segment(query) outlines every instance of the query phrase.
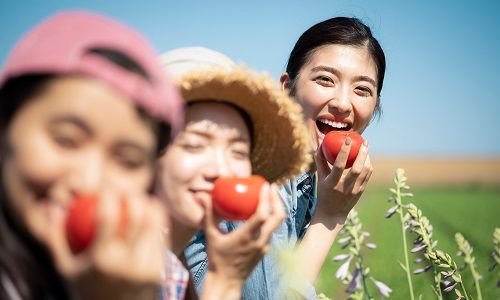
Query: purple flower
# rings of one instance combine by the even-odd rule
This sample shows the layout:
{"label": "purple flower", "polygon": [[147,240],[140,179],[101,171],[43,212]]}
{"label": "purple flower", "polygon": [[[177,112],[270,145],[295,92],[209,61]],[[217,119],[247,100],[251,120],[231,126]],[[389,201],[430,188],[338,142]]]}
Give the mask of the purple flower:
{"label": "purple flower", "polygon": [[347,243],[348,242],[352,239],[350,236],[348,236],[343,238],[342,238],[338,240],[338,243],[343,244]]}
{"label": "purple flower", "polygon": [[382,282],[376,280],[372,277],[369,278],[373,281],[373,282],[377,288],[380,294],[384,297],[389,297],[392,290],[391,288]]}
{"label": "purple flower", "polygon": [[413,253],[424,251],[427,247],[425,244],[419,244],[421,245],[416,245],[415,247],[410,250]]}
{"label": "purple flower", "polygon": [[394,205],[396,206],[391,207],[387,212],[385,217],[388,218],[392,217],[392,215],[394,215],[396,213],[399,206],[398,205]]}
{"label": "purple flower", "polygon": [[356,268],[353,272],[351,281],[350,282],[346,291],[348,293],[354,293],[355,291],[360,289],[361,285],[361,272],[360,268]]}
{"label": "purple flower", "polygon": [[342,280],[345,279],[347,277],[350,263],[352,258],[352,255],[347,261],[342,264],[336,272],[335,277]]}
{"label": "purple flower", "polygon": [[416,275],[429,271],[431,269],[432,265],[428,265],[423,268],[416,269],[416,270],[412,273]]}
{"label": "purple flower", "polygon": [[447,293],[451,291],[455,288],[458,283],[459,282],[454,282],[444,289],[442,290]]}
{"label": "purple flower", "polygon": [[333,257],[333,261],[337,262],[342,261],[351,256],[352,255],[346,254],[340,254],[338,255],[337,255]]}

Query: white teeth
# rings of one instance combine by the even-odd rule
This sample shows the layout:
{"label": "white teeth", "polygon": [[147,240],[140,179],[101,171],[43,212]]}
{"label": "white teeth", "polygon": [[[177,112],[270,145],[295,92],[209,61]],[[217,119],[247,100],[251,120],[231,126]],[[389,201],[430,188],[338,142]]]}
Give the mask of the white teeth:
{"label": "white teeth", "polygon": [[347,128],[348,126],[348,124],[347,123],[335,122],[330,120],[324,119],[319,119],[319,121],[334,128],[342,129],[343,128]]}

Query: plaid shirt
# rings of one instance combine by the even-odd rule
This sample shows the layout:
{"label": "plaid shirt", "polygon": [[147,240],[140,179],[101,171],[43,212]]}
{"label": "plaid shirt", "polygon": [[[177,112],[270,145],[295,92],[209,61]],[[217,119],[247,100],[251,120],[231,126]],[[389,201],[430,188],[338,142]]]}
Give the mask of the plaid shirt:
{"label": "plaid shirt", "polygon": [[161,288],[159,300],[180,300],[184,299],[186,292],[188,282],[189,278],[189,274],[182,264],[178,259],[172,252],[168,251],[165,258],[167,264],[166,271],[164,275],[164,282]]}

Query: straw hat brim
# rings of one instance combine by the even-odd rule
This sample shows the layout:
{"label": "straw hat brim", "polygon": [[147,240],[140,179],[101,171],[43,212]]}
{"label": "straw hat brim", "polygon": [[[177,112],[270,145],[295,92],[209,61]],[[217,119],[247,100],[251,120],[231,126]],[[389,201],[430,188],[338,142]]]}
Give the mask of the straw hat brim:
{"label": "straw hat brim", "polygon": [[306,170],[311,161],[311,149],[307,138],[308,133],[303,120],[301,107],[287,95],[269,75],[256,73],[243,66],[238,66],[231,70],[217,69],[192,71],[185,74],[178,79],[178,85],[185,100],[189,102],[210,100],[230,103],[244,110],[249,116],[253,124],[253,130],[251,160],[254,173],[265,177],[268,181],[280,184]]}

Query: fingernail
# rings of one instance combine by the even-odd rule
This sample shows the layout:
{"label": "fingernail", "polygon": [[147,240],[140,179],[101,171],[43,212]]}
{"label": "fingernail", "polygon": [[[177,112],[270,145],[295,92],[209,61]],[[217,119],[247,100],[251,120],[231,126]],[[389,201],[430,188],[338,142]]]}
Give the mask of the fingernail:
{"label": "fingernail", "polygon": [[368,141],[365,139],[363,143],[367,148],[368,145]]}
{"label": "fingernail", "polygon": [[350,145],[352,140],[350,139],[352,138],[348,137],[345,139],[345,145]]}

